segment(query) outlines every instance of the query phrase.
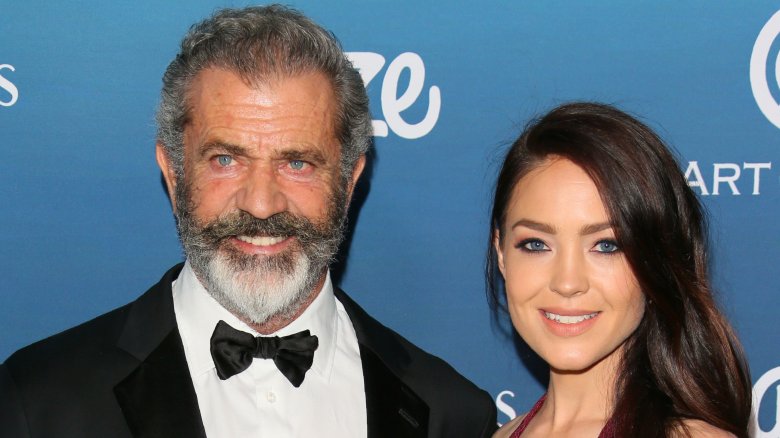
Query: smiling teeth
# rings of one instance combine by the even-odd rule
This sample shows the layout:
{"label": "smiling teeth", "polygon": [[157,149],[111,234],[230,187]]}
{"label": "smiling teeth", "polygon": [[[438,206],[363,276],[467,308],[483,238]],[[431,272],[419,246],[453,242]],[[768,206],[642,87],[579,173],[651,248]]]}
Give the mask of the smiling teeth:
{"label": "smiling teeth", "polygon": [[257,236],[253,237],[249,236],[240,235],[235,237],[239,240],[257,246],[268,246],[276,244],[282,242],[287,237],[281,236]]}
{"label": "smiling teeth", "polygon": [[584,315],[576,316],[569,316],[559,315],[552,313],[548,312],[544,312],[544,316],[548,319],[564,324],[574,324],[582,322],[589,319],[593,318],[598,315],[598,312],[593,313]]}

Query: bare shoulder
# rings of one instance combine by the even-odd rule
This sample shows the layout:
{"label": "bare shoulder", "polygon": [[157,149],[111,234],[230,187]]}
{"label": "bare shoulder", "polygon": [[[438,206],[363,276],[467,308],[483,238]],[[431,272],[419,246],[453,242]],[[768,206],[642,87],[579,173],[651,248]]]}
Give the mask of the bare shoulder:
{"label": "bare shoulder", "polygon": [[679,428],[673,436],[676,438],[685,438],[689,437],[696,438],[736,438],[734,434],[716,427],[704,421],[688,419],[682,422],[682,427]]}
{"label": "bare shoulder", "polygon": [[527,414],[523,414],[516,417],[507,423],[503,425],[500,429],[493,434],[492,438],[508,438],[514,431],[519,425]]}

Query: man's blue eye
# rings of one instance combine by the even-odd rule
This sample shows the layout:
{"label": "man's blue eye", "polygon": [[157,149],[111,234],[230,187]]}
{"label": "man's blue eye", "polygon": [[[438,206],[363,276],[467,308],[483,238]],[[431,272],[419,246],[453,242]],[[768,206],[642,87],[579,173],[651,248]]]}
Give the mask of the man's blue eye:
{"label": "man's blue eye", "polygon": [[232,163],[233,159],[231,156],[227,155],[220,155],[216,157],[216,158],[219,165],[224,167],[229,165]]}
{"label": "man's blue eye", "polygon": [[291,160],[290,163],[290,167],[294,170],[302,170],[306,163],[304,161],[300,160]]}
{"label": "man's blue eye", "polygon": [[601,241],[596,244],[596,248],[598,252],[609,253],[613,253],[619,251],[619,248],[616,242],[610,241]]}

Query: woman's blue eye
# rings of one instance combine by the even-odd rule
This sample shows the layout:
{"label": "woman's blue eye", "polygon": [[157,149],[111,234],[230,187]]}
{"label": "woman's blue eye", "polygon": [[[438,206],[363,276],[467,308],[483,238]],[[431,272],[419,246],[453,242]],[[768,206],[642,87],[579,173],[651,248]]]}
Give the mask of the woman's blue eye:
{"label": "woman's blue eye", "polygon": [[596,251],[604,253],[613,253],[619,251],[619,248],[616,242],[612,241],[604,240],[606,241],[601,241],[596,244]]}
{"label": "woman's blue eye", "polygon": [[227,166],[231,164],[233,160],[232,156],[226,155],[220,155],[216,157],[217,163],[221,166]]}
{"label": "woman's blue eye", "polygon": [[518,247],[524,250],[532,252],[546,251],[548,248],[546,244],[543,241],[535,239],[528,239],[530,240],[525,240],[519,243]]}
{"label": "woman's blue eye", "polygon": [[300,160],[291,160],[290,163],[290,167],[294,170],[302,170],[306,163],[304,161]]}

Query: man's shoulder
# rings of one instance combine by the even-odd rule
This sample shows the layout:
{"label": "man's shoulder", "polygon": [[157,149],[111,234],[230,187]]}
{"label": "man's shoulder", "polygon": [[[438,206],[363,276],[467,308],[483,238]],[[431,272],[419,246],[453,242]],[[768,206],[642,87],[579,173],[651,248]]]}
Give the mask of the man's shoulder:
{"label": "man's shoulder", "polygon": [[337,290],[336,296],[344,305],[351,319],[360,343],[370,347],[391,369],[407,378],[419,374],[429,382],[431,377],[435,380],[447,380],[456,385],[462,385],[465,389],[480,390],[444,360],[424,350],[394,330],[386,326],[370,315],[343,291]]}
{"label": "man's shoulder", "polygon": [[88,321],[38,341],[20,349],[7,358],[6,365],[28,368],[37,364],[49,364],[58,361],[68,361],[78,357],[87,357],[104,349],[108,345],[115,345],[131,304],[126,304]]}
{"label": "man's shoulder", "polygon": [[399,355],[394,356],[397,358],[401,357],[405,359],[403,363],[402,376],[412,386],[418,384],[433,388],[438,387],[434,394],[441,394],[442,388],[446,388],[443,392],[449,391],[453,392],[468,393],[475,397],[479,397],[486,393],[461,374],[451,365],[443,359],[423,349],[393,329],[386,326],[374,319],[377,324],[376,330],[385,332],[386,339],[382,342],[388,342],[388,337],[392,342],[383,345],[387,346],[397,343],[407,356]]}
{"label": "man's shoulder", "polygon": [[97,369],[103,364],[115,362],[118,357],[125,357],[129,354],[116,347],[127,327],[128,319],[137,303],[147,301],[144,305],[150,307],[149,299],[159,287],[159,282],[134,301],[109,311],[90,320],[21,348],[6,359],[2,366],[16,378],[22,379],[26,376],[37,379],[49,375],[53,377],[74,372],[73,368]]}
{"label": "man's shoulder", "polygon": [[[68,418],[88,418],[95,412],[116,412],[116,405],[111,388],[131,371],[137,362],[130,354],[116,347],[116,342],[129,309],[126,305],[72,328],[32,344],[17,351],[0,364],[0,405],[5,412],[0,414],[0,424],[11,431],[14,436],[28,436],[22,432],[28,425],[37,429],[49,425],[63,427],[68,424]],[[63,436],[72,436],[64,432]]]}
{"label": "man's shoulder", "polygon": [[173,314],[169,288],[160,285],[170,284],[170,274],[179,272],[173,269],[162,280],[133,302],[112,310],[93,319],[20,349],[0,364],[0,425],[3,431],[13,436],[115,436],[126,428],[123,412],[113,390],[137,369],[144,352],[154,347],[170,330]]}

